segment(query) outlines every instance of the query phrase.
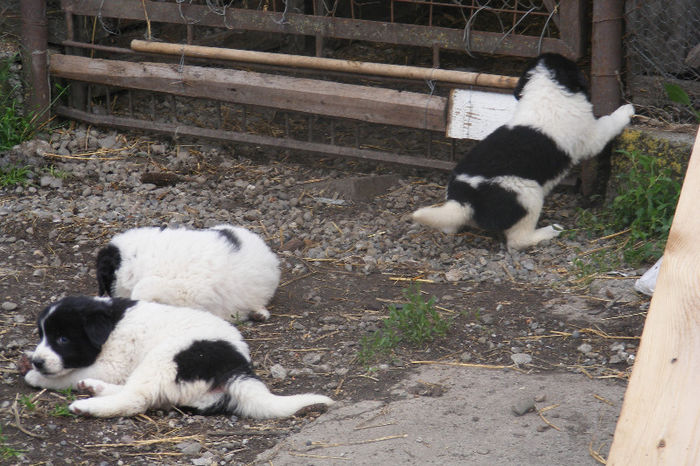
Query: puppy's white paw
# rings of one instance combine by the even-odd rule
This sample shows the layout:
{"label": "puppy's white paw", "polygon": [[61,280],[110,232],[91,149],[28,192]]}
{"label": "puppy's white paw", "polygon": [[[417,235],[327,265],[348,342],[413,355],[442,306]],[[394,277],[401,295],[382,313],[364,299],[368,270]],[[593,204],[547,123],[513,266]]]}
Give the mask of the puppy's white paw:
{"label": "puppy's white paw", "polygon": [[99,380],[95,379],[83,379],[78,382],[77,388],[80,393],[87,394],[91,396],[96,396],[101,394],[105,389],[105,383]]}
{"label": "puppy's white paw", "polygon": [[635,113],[634,106],[631,104],[627,104],[620,107],[615,111],[613,115],[622,123],[626,125],[630,122],[631,118]]}
{"label": "puppy's white paw", "polygon": [[265,321],[269,319],[270,315],[269,311],[264,307],[259,308],[249,312],[248,316],[250,320],[254,321],[259,322]]}
{"label": "puppy's white paw", "polygon": [[560,235],[565,229],[562,225],[557,224],[553,224],[551,227],[556,233],[555,237],[556,236]]}
{"label": "puppy's white paw", "polygon": [[33,387],[42,388],[44,384],[42,383],[45,381],[45,377],[35,369],[31,369],[25,376],[25,382],[29,385]]}
{"label": "puppy's white paw", "polygon": [[71,403],[69,407],[70,412],[76,415],[90,415],[89,409],[90,405],[90,399],[80,399],[82,400],[77,400]]}

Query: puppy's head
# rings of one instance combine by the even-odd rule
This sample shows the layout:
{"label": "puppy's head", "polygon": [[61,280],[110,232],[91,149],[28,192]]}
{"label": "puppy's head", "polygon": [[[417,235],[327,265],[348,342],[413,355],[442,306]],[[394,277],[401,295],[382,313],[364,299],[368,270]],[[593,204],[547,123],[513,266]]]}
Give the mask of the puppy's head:
{"label": "puppy's head", "polygon": [[97,272],[97,278],[100,296],[112,295],[116,278],[116,272],[119,268],[121,264],[121,255],[118,247],[112,244],[109,244],[98,252],[96,268]]}
{"label": "puppy's head", "polygon": [[80,296],[65,298],[45,308],[38,317],[38,330],[41,339],[31,358],[33,368],[46,376],[60,376],[75,368],[86,367],[94,363],[113,329],[123,316],[126,310],[136,302],[126,299],[98,298]]}
{"label": "puppy's head", "polygon": [[532,61],[520,78],[514,92],[516,99],[520,99],[523,95],[527,84],[536,77],[543,77],[552,81],[567,92],[572,94],[583,93],[589,100],[588,83],[585,77],[574,62],[558,54],[552,53],[546,53],[539,56]]}

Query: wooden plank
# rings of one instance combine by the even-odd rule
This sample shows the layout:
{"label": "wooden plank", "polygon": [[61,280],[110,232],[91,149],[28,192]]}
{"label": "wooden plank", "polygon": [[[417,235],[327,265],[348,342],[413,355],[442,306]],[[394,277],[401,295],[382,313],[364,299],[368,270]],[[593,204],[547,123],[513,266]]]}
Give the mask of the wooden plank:
{"label": "wooden plank", "polygon": [[667,243],[661,268],[643,332],[640,347],[624,401],[607,464],[619,466],[634,465],[700,465],[700,211],[697,204],[700,197],[700,132],[696,139]]}
{"label": "wooden plank", "polygon": [[[215,13],[209,6],[180,2],[175,6],[174,2],[162,2],[146,0],[122,0],[118,1],[90,0],[61,0],[62,9],[78,15],[137,20],[145,20],[144,9],[148,14],[148,19],[152,22],[184,24],[188,23],[200,26],[222,27],[231,30],[250,30],[288,34],[318,35],[335,38],[427,47],[439,44],[440,48],[461,51],[466,50],[464,29],[460,28],[451,28],[310,15],[289,12],[285,14],[253,9],[235,8],[226,8],[224,15]],[[553,52],[560,53],[572,59],[579,57],[564,40],[536,35],[531,36],[480,31],[473,31],[469,34],[470,42],[468,49],[473,52],[531,57],[535,57],[541,52]]]}
{"label": "wooden plank", "polygon": [[114,60],[106,60],[56,54],[51,56],[50,73],[57,77],[118,87],[170,93],[177,95],[244,104],[256,105],[328,116],[353,119],[367,122],[440,131],[445,131],[447,98],[417,93],[309,79],[265,74],[247,71],[154,63],[136,63]]}
{"label": "wooden plank", "polygon": [[449,161],[397,154],[373,150],[296,140],[288,138],[280,138],[240,132],[220,130],[136,119],[111,115],[98,115],[59,105],[55,110],[55,114],[95,125],[100,125],[115,129],[148,131],[170,135],[174,137],[189,137],[213,139],[221,141],[238,142],[256,145],[273,147],[298,151],[302,153],[323,156],[335,156],[346,157],[385,163],[398,164],[449,171],[454,168],[455,163]]}
{"label": "wooden plank", "polygon": [[477,91],[465,89],[455,89],[451,91],[448,107],[447,126],[446,136],[451,138],[479,140],[483,139],[500,126],[508,122],[515,111],[517,101],[512,94],[502,94],[491,92]]}

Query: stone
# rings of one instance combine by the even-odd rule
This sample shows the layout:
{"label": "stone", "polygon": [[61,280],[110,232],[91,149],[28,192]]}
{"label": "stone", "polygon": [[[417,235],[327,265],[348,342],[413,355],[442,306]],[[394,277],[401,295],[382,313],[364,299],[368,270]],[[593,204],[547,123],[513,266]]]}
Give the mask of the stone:
{"label": "stone", "polygon": [[523,353],[516,353],[511,355],[511,360],[517,365],[528,364],[532,362],[532,358],[529,354]]}
{"label": "stone", "polygon": [[527,397],[517,400],[511,407],[512,412],[517,416],[522,416],[528,412],[535,410],[535,403],[533,397]]}

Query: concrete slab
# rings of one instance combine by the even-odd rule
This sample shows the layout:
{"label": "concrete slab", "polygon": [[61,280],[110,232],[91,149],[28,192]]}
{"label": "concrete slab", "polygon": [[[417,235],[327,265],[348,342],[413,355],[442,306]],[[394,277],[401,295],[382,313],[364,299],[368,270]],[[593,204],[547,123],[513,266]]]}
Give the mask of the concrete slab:
{"label": "concrete slab", "polygon": [[[391,390],[392,401],[387,402],[370,400],[351,404],[340,403],[300,431],[259,456],[255,464],[294,465],[388,465],[392,464],[433,465],[598,465],[589,448],[606,456],[610,446],[625,389],[624,384],[601,380],[591,380],[582,375],[569,373],[525,374],[509,370],[493,370],[478,368],[432,365],[423,367]],[[518,417],[513,406],[539,399],[534,404],[546,421],[534,410]]]}

